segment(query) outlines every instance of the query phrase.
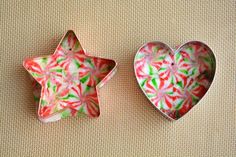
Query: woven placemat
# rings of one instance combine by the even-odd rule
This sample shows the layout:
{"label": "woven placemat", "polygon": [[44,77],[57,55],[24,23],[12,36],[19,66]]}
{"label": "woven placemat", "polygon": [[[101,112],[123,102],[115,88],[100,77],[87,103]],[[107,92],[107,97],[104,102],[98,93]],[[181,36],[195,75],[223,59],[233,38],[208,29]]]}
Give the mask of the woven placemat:
{"label": "woven placemat", "polygon": [[[235,30],[236,26],[235,17],[235,1],[197,0],[176,0],[148,1],[142,0],[138,1],[132,0],[121,1],[111,0],[86,1],[82,0],[66,1],[61,0],[47,1],[26,0],[24,1],[8,0],[1,2],[1,61],[0,65],[1,87],[0,101],[1,107],[0,113],[1,121],[1,147],[0,156],[4,157],[35,156],[47,156],[51,157],[58,156],[155,156],[215,156],[236,156],[235,146],[236,132],[235,114],[236,102],[235,98],[236,72],[235,61],[236,45]],[[117,74],[99,91],[100,97],[101,116],[97,119],[81,118],[71,118],[48,124],[43,124],[37,119],[29,76],[23,68],[22,63],[25,57],[46,55],[54,52],[62,36],[69,29],[74,29],[83,47],[92,55],[116,60],[119,65]],[[172,123],[166,119],[150,104],[141,91],[134,76],[133,63],[134,56],[139,47],[144,43],[153,40],[159,40],[173,46],[180,44],[189,40],[200,40],[209,45],[215,53],[217,65],[216,75],[213,83],[207,94],[191,112],[178,121]]]}

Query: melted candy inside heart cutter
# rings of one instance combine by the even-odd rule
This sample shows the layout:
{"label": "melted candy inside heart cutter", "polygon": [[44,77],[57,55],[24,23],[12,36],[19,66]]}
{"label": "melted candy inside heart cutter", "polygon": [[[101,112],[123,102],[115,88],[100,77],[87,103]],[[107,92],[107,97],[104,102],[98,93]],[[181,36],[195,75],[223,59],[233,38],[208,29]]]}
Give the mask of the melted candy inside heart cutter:
{"label": "melted candy inside heart cutter", "polygon": [[98,89],[103,85],[113,76],[116,71],[117,63],[113,60],[95,57],[88,55],[82,48],[77,37],[73,31],[69,30],[64,36],[53,54],[46,56],[25,59],[23,64],[26,70],[30,73],[33,78],[34,97],[37,105],[38,105],[38,118],[43,122],[52,122],[71,116],[82,116],[86,115],[90,117],[98,117],[100,114],[98,94]]}
{"label": "melted candy inside heart cutter", "polygon": [[157,109],[164,115],[168,118],[172,120],[177,120],[183,116],[188,112],[201,100],[208,90],[213,80],[215,74],[216,66],[216,62],[215,57],[211,49],[207,45],[202,42],[198,41],[190,41],[184,44],[179,46],[175,51],[167,45],[161,42],[157,41],[153,41],[145,44],[139,49],[135,57],[134,62],[134,69],[136,78],[141,89],[146,96],[153,105]]}

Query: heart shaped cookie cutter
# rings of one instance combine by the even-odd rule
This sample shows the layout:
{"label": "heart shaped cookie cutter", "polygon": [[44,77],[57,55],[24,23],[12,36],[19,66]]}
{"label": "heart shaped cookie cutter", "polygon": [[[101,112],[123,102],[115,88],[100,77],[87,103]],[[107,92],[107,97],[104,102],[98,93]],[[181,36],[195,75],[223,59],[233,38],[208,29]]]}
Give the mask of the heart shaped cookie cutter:
{"label": "heart shaped cookie cutter", "polygon": [[167,45],[161,42],[157,41],[145,43],[137,52],[134,61],[134,69],[136,78],[141,89],[145,95],[153,105],[157,109],[166,117],[172,120],[176,120],[182,117],[188,112],[201,100],[208,90],[212,82],[215,75],[216,65],[216,60],[212,50],[208,46],[202,42],[198,41],[190,41],[185,43],[180,46],[175,50],[171,48]]}

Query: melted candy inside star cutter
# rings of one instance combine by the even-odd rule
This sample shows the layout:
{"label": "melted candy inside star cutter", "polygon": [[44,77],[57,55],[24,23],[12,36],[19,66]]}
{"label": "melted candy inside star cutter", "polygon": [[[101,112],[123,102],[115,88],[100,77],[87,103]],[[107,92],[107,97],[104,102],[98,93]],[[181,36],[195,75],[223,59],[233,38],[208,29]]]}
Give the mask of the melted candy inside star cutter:
{"label": "melted candy inside star cutter", "polygon": [[191,41],[179,46],[178,46],[176,50],[171,49],[168,45],[158,41],[153,41],[145,44],[139,49],[135,57],[134,62],[134,69],[136,78],[141,89],[145,95],[157,110],[158,110],[165,116],[171,120],[176,120],[182,117],[194,107],[203,97],[209,89],[214,77],[216,68],[216,62],[215,57],[211,49],[205,44],[199,41]]}
{"label": "melted candy inside star cutter", "polygon": [[69,30],[64,36],[53,54],[51,55],[41,57],[29,58],[25,59],[23,65],[30,74],[32,76],[34,92],[33,92],[35,101],[38,106],[38,113],[39,119],[43,122],[52,122],[71,116],[82,116],[86,115],[90,117],[97,117],[100,115],[98,94],[98,89],[106,83],[115,73],[117,64],[114,60],[95,57],[86,54],[80,44],[78,39],[73,31]]}

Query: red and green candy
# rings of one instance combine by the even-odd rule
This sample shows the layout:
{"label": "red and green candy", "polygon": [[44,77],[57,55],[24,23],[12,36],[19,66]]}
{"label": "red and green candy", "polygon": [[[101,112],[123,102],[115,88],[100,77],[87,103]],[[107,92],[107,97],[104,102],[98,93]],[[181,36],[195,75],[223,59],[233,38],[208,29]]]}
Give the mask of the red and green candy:
{"label": "red and green candy", "polygon": [[166,116],[171,119],[176,120],[186,114],[192,107],[196,105],[199,101],[205,94],[209,88],[213,80],[216,66],[215,59],[214,55],[210,48],[205,44],[201,42],[197,41],[191,41],[180,46],[175,51],[165,44],[160,42],[150,42],[141,47],[138,51],[135,57],[134,64],[135,73],[139,84],[142,90],[153,105],[159,110]]}
{"label": "red and green candy", "polygon": [[100,113],[99,107],[98,92],[97,90],[112,77],[115,71],[116,63],[114,60],[99,58],[90,56],[85,53],[73,31],[68,31],[58,46],[54,54],[46,56],[25,59],[23,64],[25,68],[31,75],[34,79],[33,83],[34,91],[34,98],[37,104],[39,104],[38,111],[39,119],[44,122],[49,122],[56,121],[62,118],[65,118],[69,116],[81,116],[86,115],[90,117],[98,117]]}

